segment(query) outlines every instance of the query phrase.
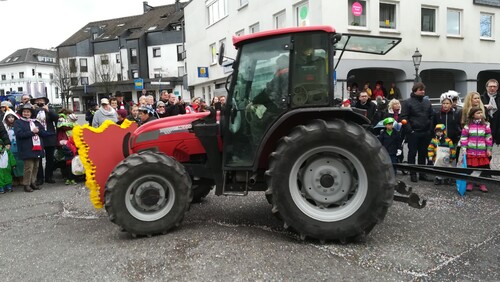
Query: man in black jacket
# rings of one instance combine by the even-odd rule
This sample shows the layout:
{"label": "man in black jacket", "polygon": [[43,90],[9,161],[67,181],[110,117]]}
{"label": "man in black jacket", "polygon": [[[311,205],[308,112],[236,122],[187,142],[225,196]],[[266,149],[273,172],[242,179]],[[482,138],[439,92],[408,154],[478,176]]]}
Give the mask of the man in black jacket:
{"label": "man in black jacket", "polygon": [[169,101],[167,105],[166,106],[166,110],[167,116],[173,116],[186,113],[185,106],[186,106],[182,99],[178,100],[176,95],[170,92],[169,97]]}
{"label": "man in black jacket", "polygon": [[[409,99],[404,102],[401,118],[407,120],[405,132],[406,132],[406,139],[408,142],[408,155],[407,159],[409,164],[415,164],[417,152],[418,154],[418,164],[425,165],[427,157],[427,148],[431,139],[433,114],[432,105],[428,99],[424,99],[425,93],[425,85],[420,82],[416,82],[412,88],[412,92]],[[417,182],[417,176],[415,172],[410,173],[411,182]],[[419,178],[421,180],[432,181],[426,175],[421,173]]]}
{"label": "man in black jacket", "polygon": [[500,131],[498,127],[500,127],[500,115],[498,109],[500,105],[500,97],[498,94],[499,82],[495,79],[489,79],[486,84],[486,91],[481,95],[481,99],[483,103],[487,113],[485,113],[486,119],[490,122],[490,126],[492,131],[492,135],[493,139],[496,144],[500,144]]}
{"label": "man in black jacket", "polygon": [[374,117],[377,110],[377,106],[373,103],[371,101],[367,92],[363,91],[359,94],[358,100],[354,106],[354,107],[359,109],[363,109],[367,111],[366,116],[370,121],[373,125],[374,119]]}

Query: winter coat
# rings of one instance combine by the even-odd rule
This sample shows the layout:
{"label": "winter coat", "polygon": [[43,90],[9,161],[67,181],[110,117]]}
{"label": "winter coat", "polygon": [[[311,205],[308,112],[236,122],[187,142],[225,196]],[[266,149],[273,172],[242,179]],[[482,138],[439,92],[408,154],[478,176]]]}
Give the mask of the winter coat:
{"label": "winter coat", "polygon": [[[19,158],[23,160],[29,159],[42,158],[44,157],[44,150],[33,150],[33,142],[32,138],[35,134],[31,131],[29,122],[21,119],[17,119],[14,124],[14,130],[18,146]],[[40,122],[35,120],[34,122],[39,130],[38,134],[40,137],[41,146],[44,147],[44,140],[46,136],[51,135],[56,135],[53,133],[48,133],[45,129]]]}
{"label": "winter coat", "polygon": [[106,120],[110,120],[114,122],[115,124],[117,121],[117,115],[116,111],[112,108],[110,106],[110,111],[106,110],[102,107],[100,107],[95,113],[93,118],[92,125],[92,126],[96,128],[103,124]]}
{"label": "winter coat", "polygon": [[445,135],[442,135],[440,139],[436,136],[432,138],[428,146],[428,158],[432,160],[434,162],[436,159],[437,147],[445,147],[449,148],[450,152],[450,162],[455,159],[456,159],[456,148],[452,140]]}
{"label": "winter coat", "polygon": [[369,100],[364,104],[363,104],[359,101],[358,100],[354,107],[359,109],[363,109],[367,111],[366,116],[373,124],[374,120],[374,117],[377,110],[377,105]]}
{"label": "winter coat", "polygon": [[[496,144],[500,144],[500,128],[499,130],[500,124],[500,93],[497,93],[495,100],[498,109],[497,110],[493,116],[489,115],[488,111],[485,111],[488,113],[485,113],[486,119],[490,124],[493,139]],[[490,96],[486,93],[488,92],[484,92],[481,96],[481,99],[484,105],[486,105],[490,103]]]}
{"label": "winter coat", "polygon": [[439,111],[434,114],[433,127],[438,124],[444,124],[445,128],[446,136],[451,139],[454,143],[456,145],[459,139],[461,134],[460,121],[460,117],[457,112],[453,108],[447,112]]}
{"label": "winter coat", "polygon": [[393,129],[391,135],[388,134],[386,129],[382,129],[378,138],[383,146],[384,146],[389,154],[390,155],[396,156],[397,154],[397,150],[402,148],[402,141],[401,136],[399,132]]}
{"label": "winter coat", "polygon": [[[45,121],[37,120],[39,121],[48,133],[53,133],[45,136],[41,136],[43,140],[43,147],[51,147],[56,146],[57,142],[56,133],[56,125],[58,120],[58,116],[56,112],[54,110],[50,109],[46,111],[40,108],[35,111],[35,116],[38,119],[39,113],[41,111],[45,111]],[[45,122],[45,127],[44,125]]]}
{"label": "winter coat", "polygon": [[469,124],[465,125],[462,131],[460,142],[461,146],[467,149],[467,156],[480,157],[487,157],[487,151],[492,152],[492,146],[493,144],[490,126],[489,127],[489,123],[483,124],[474,122]]}
{"label": "winter coat", "polygon": [[[13,152],[17,152],[17,144],[14,133],[13,128],[9,128],[5,121],[5,118],[10,115],[14,116],[17,121],[18,117],[13,110],[9,109],[9,110],[5,112],[4,116],[3,116],[1,125],[2,127],[5,131],[7,135],[7,143],[3,136],[1,139],[5,142],[4,143],[5,145],[10,144],[11,146],[11,151]],[[2,131],[0,127],[0,136]]]}
{"label": "winter coat", "polygon": [[181,114],[186,114],[185,104],[172,104],[168,103],[167,105],[166,103],[166,110],[167,116],[173,116]]}
{"label": "winter coat", "polygon": [[433,127],[432,129],[433,121],[432,123],[434,113],[430,101],[412,93],[409,99],[405,101],[402,105],[402,118],[407,120],[406,128],[406,132],[411,133],[412,131],[421,132],[433,132]]}
{"label": "winter coat", "polygon": [[7,185],[12,185],[12,170],[16,165],[16,161],[14,156],[11,152],[11,151],[6,149],[2,149],[0,152],[0,187],[4,187]]}
{"label": "winter coat", "polygon": [[[3,123],[4,122],[0,123],[0,137],[5,145],[6,145],[10,144],[10,141],[8,133]],[[2,118],[2,122],[4,120],[5,114],[4,115]]]}

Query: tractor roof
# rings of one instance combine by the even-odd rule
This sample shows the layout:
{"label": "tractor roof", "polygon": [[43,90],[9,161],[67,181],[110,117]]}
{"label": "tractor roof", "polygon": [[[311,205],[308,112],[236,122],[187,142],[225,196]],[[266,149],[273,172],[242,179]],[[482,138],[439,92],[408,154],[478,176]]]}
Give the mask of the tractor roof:
{"label": "tractor roof", "polygon": [[242,42],[254,39],[284,34],[297,33],[304,32],[321,31],[329,33],[334,33],[335,31],[334,27],[323,25],[325,26],[317,26],[295,27],[278,29],[259,32],[241,36],[233,36],[233,46],[237,47],[242,44]]}

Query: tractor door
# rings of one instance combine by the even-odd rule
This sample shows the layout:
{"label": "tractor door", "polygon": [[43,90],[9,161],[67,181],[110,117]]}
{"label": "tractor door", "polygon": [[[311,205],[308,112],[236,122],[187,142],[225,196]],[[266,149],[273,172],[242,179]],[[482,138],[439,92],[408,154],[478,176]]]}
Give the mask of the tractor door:
{"label": "tractor door", "polygon": [[227,120],[229,127],[224,136],[224,148],[223,161],[228,170],[233,170],[237,168],[247,168],[253,165],[255,158],[255,153],[266,130],[273,124],[277,117],[288,109],[288,74],[291,40],[291,35],[286,35],[250,43],[241,47],[237,66],[234,72],[234,90],[229,95],[226,107],[229,108]]}

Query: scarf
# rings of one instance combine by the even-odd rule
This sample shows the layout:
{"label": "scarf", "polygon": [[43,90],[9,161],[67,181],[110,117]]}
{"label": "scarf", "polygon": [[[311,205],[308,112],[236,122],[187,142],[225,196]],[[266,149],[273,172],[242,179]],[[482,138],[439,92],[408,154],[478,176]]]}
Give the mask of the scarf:
{"label": "scarf", "polygon": [[[34,134],[32,137],[32,141],[33,145],[32,150],[35,151],[41,151],[42,149],[40,138],[38,134]],[[33,131],[34,128],[37,128],[36,124],[34,123],[35,119],[27,119],[23,117],[20,117],[20,119],[24,121],[29,122],[30,126],[30,130]]]}
{"label": "scarf", "polygon": [[36,119],[37,120],[43,125],[45,130],[47,130],[46,115],[44,110],[42,109],[39,111],[38,111]]}
{"label": "scarf", "polygon": [[497,93],[492,94],[488,93],[489,99],[490,97],[489,103],[492,107],[489,111],[490,115],[493,116],[497,110],[497,108],[496,101],[495,101]]}
{"label": "scarf", "polygon": [[399,109],[397,110],[393,110],[394,114],[394,120],[398,121],[399,119]]}

